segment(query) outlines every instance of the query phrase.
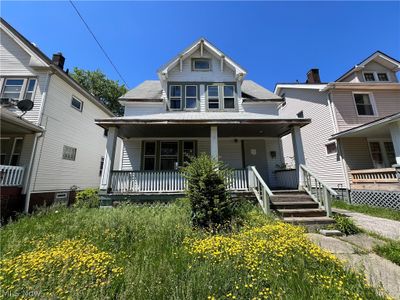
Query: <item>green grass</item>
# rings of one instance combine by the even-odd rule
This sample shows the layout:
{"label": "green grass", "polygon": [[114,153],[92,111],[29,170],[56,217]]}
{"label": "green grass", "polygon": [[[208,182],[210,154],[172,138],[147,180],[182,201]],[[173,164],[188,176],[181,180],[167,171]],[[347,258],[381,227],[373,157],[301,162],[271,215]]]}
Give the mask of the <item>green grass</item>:
{"label": "green grass", "polygon": [[[6,281],[1,282],[2,293],[0,298],[15,299],[27,292],[36,299],[51,298],[95,299],[206,299],[213,294],[217,298],[230,298],[230,293],[243,295],[239,299],[248,299],[261,296],[244,284],[253,282],[250,274],[244,269],[238,269],[237,264],[241,257],[217,262],[192,255],[185,246],[185,240],[199,240],[209,237],[209,233],[191,228],[190,222],[190,212],[187,202],[180,201],[169,205],[127,205],[112,209],[79,209],[57,208],[46,210],[32,216],[25,217],[0,229],[1,237],[1,261],[24,261],[29,254],[33,264],[26,270],[19,264],[0,275],[6,277]],[[266,296],[271,298],[288,299],[345,299],[345,292],[363,299],[383,299],[382,295],[364,283],[362,276],[350,272],[330,261],[314,259],[310,253],[294,252],[282,257],[263,256],[257,257],[264,280],[256,282],[272,292]],[[62,262],[56,261],[54,268],[62,271],[53,270],[43,273],[43,266],[46,262],[46,255],[56,255],[70,259],[69,253],[57,250],[57,246],[68,240],[81,241],[88,245],[94,245],[92,251],[100,256],[107,252],[112,258],[110,268],[123,268],[120,276],[110,277],[100,287],[91,287],[85,276],[86,269],[75,269],[74,264],[66,271]],[[258,208],[248,205],[242,208],[242,219],[235,223],[233,234],[227,233],[221,235],[229,237],[244,230],[240,225],[255,228],[277,222],[264,216]],[[22,275],[13,282],[10,281],[7,274],[18,274]],[[264,268],[269,262],[280,268],[272,269]],[[21,290],[21,286],[29,287],[29,291]],[[88,258],[82,252],[82,261]],[[37,283],[28,285],[32,280]],[[37,251],[38,247],[44,251]],[[261,239],[260,242],[269,242]]]}
{"label": "green grass", "polygon": [[374,247],[374,251],[379,255],[387,259],[400,266],[400,241],[396,241],[392,240],[382,245],[378,245]]}
{"label": "green grass", "polygon": [[393,220],[400,221],[400,211],[392,209],[386,208],[374,207],[366,205],[353,205],[346,203],[347,202],[336,200],[338,201],[333,201],[333,207],[352,211],[362,213],[369,215]]}

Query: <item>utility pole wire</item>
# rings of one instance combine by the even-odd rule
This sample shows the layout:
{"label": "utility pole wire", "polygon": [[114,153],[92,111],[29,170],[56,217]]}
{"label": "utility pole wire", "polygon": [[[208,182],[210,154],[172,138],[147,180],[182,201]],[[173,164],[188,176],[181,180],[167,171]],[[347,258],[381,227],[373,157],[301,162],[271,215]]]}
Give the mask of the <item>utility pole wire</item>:
{"label": "utility pole wire", "polygon": [[113,62],[100,43],[91,29],[82,16],[77,8],[72,1],[73,0],[69,0],[69,1],[82,21],[102,51],[112,66],[126,86],[128,86],[126,82],[119,71],[118,70],[116,66]]}

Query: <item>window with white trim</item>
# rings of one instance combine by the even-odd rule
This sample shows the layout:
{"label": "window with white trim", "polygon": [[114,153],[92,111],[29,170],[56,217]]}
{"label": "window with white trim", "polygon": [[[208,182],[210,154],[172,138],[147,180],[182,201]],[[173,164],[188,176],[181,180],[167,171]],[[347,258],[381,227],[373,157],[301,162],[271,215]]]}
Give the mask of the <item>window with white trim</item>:
{"label": "window with white trim", "polygon": [[377,73],[377,76],[379,81],[383,81],[385,82],[389,81],[388,74],[386,73]]}
{"label": "window with white trim", "polygon": [[325,145],[326,149],[326,154],[329,155],[336,154],[337,152],[337,147],[336,142],[333,142],[329,143]]}
{"label": "window with white trim", "polygon": [[2,93],[1,98],[5,98],[20,99],[23,91],[24,79],[9,78],[4,80],[4,87]]}
{"label": "window with white trim", "polygon": [[224,85],[223,88],[223,97],[224,109],[234,109],[235,107],[234,87],[233,85]]}
{"label": "window with white trim", "polygon": [[373,81],[377,81],[375,79],[374,73],[372,72],[364,72],[364,77],[365,81],[369,82]]}
{"label": "window with white trim", "polygon": [[99,177],[100,176],[101,176],[103,171],[104,165],[104,156],[102,156],[100,160]]}
{"label": "window with white trim", "polygon": [[193,141],[183,141],[183,162],[189,162],[191,158],[195,156],[196,155],[195,142]]}
{"label": "window with white trim", "polygon": [[182,97],[182,86],[178,85],[171,85],[170,88],[170,109],[174,110],[179,109],[181,109]]}
{"label": "window with white trim", "polygon": [[83,108],[83,102],[75,97],[73,96],[71,100],[71,106],[77,110],[81,112],[82,112]]}
{"label": "window with white trim", "polygon": [[29,79],[26,90],[24,99],[28,99],[32,101],[34,100],[34,94],[36,83],[36,79]]}
{"label": "window with white trim", "polygon": [[210,71],[211,69],[211,60],[207,58],[193,58],[192,61],[192,70],[195,71]]}
{"label": "window with white trim", "polygon": [[374,108],[371,99],[370,94],[366,93],[354,93],[353,95],[358,115],[361,116],[370,116],[375,115]]}
{"label": "window with white trim", "polygon": [[185,88],[185,108],[190,110],[191,109],[196,109],[197,107],[197,101],[198,97],[197,86],[195,85],[186,85]]}
{"label": "window with white trim", "polygon": [[217,85],[208,85],[207,88],[207,94],[208,104],[208,108],[212,110],[213,109],[218,109],[220,108],[219,99],[219,86]]}
{"label": "window with white trim", "polygon": [[67,160],[75,161],[76,157],[77,148],[72,147],[64,145],[63,148],[62,159]]}

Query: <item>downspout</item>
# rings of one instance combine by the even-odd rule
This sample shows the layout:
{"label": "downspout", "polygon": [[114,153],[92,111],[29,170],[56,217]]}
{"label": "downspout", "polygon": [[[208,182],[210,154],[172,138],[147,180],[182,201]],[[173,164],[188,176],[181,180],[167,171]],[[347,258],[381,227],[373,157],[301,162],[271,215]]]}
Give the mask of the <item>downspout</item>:
{"label": "downspout", "polygon": [[[31,156],[29,165],[27,170],[28,174],[27,177],[27,181],[24,188],[26,195],[24,210],[26,214],[29,212],[30,201],[30,197],[32,190],[31,184],[32,180],[32,174],[35,160],[36,156],[37,147],[38,139],[41,137],[43,137],[43,133],[39,134],[41,135],[36,134],[35,136],[34,143]],[[48,90],[51,76],[55,73],[51,72],[47,74],[46,82],[44,91],[42,95],[41,107],[40,107],[38,123],[40,127],[43,118],[45,103],[47,99]]]}

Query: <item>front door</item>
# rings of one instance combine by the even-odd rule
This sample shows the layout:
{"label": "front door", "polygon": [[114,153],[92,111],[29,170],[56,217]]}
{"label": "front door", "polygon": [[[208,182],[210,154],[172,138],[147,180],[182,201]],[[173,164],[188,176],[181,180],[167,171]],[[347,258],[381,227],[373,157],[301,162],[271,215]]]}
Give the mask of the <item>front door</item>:
{"label": "front door", "polygon": [[244,163],[245,167],[250,166],[255,166],[257,170],[267,184],[268,182],[268,174],[266,157],[266,149],[265,140],[243,140],[244,159]]}

